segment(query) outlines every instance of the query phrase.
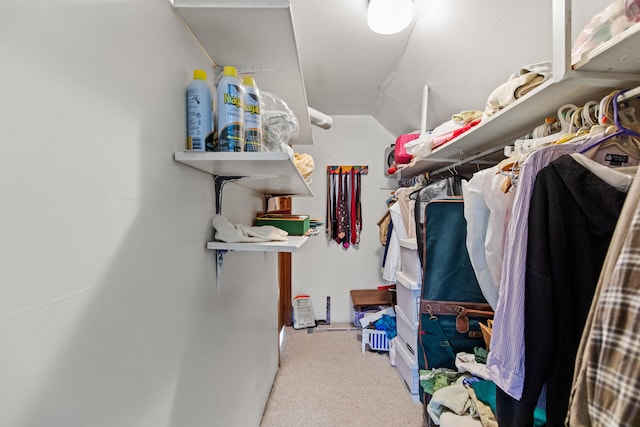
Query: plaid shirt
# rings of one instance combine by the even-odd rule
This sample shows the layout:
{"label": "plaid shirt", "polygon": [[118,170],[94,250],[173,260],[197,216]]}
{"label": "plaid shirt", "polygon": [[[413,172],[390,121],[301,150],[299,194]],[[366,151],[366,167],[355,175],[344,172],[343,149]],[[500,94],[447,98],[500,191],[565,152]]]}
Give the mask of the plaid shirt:
{"label": "plaid shirt", "polygon": [[637,318],[640,311],[640,191],[639,172],[629,193],[612,242],[596,292],[578,354],[570,405],[567,417],[567,426],[640,426],[640,323]]}

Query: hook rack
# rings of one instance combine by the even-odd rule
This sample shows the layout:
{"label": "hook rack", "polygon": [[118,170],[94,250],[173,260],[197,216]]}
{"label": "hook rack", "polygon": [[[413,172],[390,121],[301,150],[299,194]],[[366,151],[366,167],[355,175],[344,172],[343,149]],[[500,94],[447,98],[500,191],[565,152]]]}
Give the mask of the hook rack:
{"label": "hook rack", "polygon": [[327,174],[331,174],[350,173],[352,169],[357,173],[364,174],[368,174],[368,165],[362,165],[358,166],[354,165],[341,165],[339,166],[327,166]]}

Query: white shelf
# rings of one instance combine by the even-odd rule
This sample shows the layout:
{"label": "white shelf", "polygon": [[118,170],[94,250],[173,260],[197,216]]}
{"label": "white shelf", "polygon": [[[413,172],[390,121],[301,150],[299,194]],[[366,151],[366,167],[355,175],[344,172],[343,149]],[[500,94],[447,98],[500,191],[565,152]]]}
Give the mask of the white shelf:
{"label": "white shelf", "polygon": [[184,151],[174,153],[175,160],[203,172],[216,176],[238,176],[243,177],[235,182],[245,187],[253,189],[267,195],[280,196],[313,196],[312,192],[295,165],[294,161],[287,152],[196,152]]}
{"label": "white shelf", "polygon": [[635,74],[640,72],[640,24],[636,24],[599,46],[583,55],[580,59],[574,62],[573,68],[580,71],[619,72],[633,73]]}
{"label": "white shelf", "polygon": [[428,156],[418,161],[413,166],[398,170],[397,178],[408,178],[443,167],[499,145],[508,145],[544,121],[544,117],[557,117],[557,107],[567,103],[582,104],[589,100],[599,100],[613,89],[630,88],[640,84],[640,22],[586,55],[579,61],[564,76],[550,79],[528,94],[479,125],[436,149]]}
{"label": "white shelf", "polygon": [[254,75],[258,89],[280,96],[293,111],[299,123],[299,135],[292,144],[313,144],[308,106],[293,24],[290,0],[246,0],[242,1],[216,0],[172,0],[174,8],[217,66],[231,65],[242,68],[253,67],[265,70]]}
{"label": "white shelf", "polygon": [[214,241],[207,244],[207,249],[220,250],[252,251],[271,252],[296,252],[309,238],[305,236],[289,236],[287,241],[276,241],[253,243],[230,243]]}

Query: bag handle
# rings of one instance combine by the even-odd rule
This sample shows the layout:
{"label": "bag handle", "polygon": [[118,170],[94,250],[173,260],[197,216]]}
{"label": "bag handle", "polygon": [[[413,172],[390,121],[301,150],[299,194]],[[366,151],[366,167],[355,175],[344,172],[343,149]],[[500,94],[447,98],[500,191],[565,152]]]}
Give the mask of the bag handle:
{"label": "bag handle", "polygon": [[488,303],[479,303],[452,301],[430,300],[420,299],[420,310],[422,314],[432,314],[450,315],[454,315],[458,313],[459,307],[463,307],[469,314],[471,310],[478,313],[477,315],[481,317],[492,317],[494,312]]}
{"label": "bag handle", "polygon": [[448,301],[426,300],[420,300],[420,310],[422,314],[428,314],[431,319],[437,319],[436,314],[445,315],[456,315],[456,330],[460,333],[467,333],[469,330],[469,320],[468,316],[492,318],[495,314],[488,303],[475,303]]}

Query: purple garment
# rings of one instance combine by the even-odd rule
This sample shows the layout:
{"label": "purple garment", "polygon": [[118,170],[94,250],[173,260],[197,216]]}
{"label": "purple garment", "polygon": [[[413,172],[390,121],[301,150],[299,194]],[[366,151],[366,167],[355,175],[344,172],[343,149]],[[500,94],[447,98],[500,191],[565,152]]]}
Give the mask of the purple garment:
{"label": "purple garment", "polygon": [[521,399],[524,381],[524,304],[525,276],[527,252],[528,217],[531,197],[537,173],[554,160],[564,155],[576,152],[583,143],[577,142],[548,146],[530,154],[521,166],[510,218],[505,238],[504,253],[501,281],[497,306],[495,311],[490,352],[487,361],[487,367],[491,378],[499,388],[515,399]]}

